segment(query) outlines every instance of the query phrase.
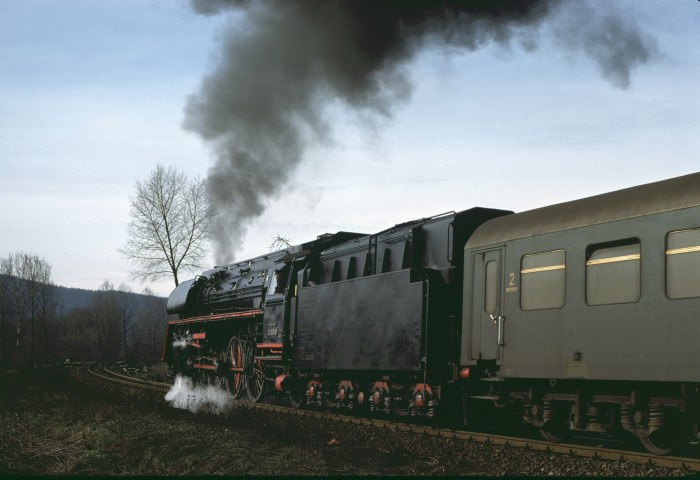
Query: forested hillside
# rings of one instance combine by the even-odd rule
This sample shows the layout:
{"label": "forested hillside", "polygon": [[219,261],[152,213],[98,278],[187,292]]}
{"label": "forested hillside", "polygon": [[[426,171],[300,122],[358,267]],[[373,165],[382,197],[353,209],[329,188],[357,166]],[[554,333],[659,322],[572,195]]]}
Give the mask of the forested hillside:
{"label": "forested hillside", "polygon": [[104,281],[99,290],[88,290],[58,286],[26,276],[22,278],[12,275],[0,274],[0,371],[10,369],[58,362],[66,359],[103,361],[152,359],[160,357],[167,315],[165,309],[166,299],[155,295],[147,287],[142,293],[135,293],[127,286],[123,284],[115,288],[109,281]]}

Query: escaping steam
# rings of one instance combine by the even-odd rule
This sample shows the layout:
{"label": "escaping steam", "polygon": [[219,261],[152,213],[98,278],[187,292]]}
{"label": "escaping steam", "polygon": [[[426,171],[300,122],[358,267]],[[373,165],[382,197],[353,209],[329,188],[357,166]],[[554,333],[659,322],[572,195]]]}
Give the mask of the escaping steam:
{"label": "escaping steam", "polygon": [[188,331],[183,335],[173,334],[173,338],[172,347],[175,349],[179,349],[186,348],[187,345],[192,342],[192,338]]}
{"label": "escaping steam", "polygon": [[228,264],[244,237],[247,222],[263,213],[267,201],[280,193],[304,155],[306,144],[326,140],[331,132],[323,111],[327,103],[338,100],[360,113],[389,117],[395,104],[408,100],[412,88],[404,68],[420,49],[431,44],[475,50],[493,41],[506,46],[517,39],[527,51],[536,47],[536,35],[544,23],[549,25],[562,48],[575,53],[582,53],[597,63],[604,77],[615,87],[628,88],[632,69],[648,60],[656,49],[654,40],[618,15],[606,11],[603,2],[594,9],[584,1],[464,0],[363,0],[341,1],[305,0],[284,1],[266,0],[191,0],[197,12],[210,15],[236,8],[244,13],[247,22],[226,33],[220,64],[203,80],[200,91],[187,99],[184,125],[214,145],[217,159],[208,174],[207,186],[211,201],[220,210],[212,234],[217,262]]}
{"label": "escaping steam", "polygon": [[173,407],[192,411],[193,413],[204,412],[219,414],[224,413],[228,406],[232,405],[233,399],[232,395],[227,391],[217,386],[209,384],[195,384],[191,378],[177,375],[174,384],[165,396],[165,400],[171,403]]}

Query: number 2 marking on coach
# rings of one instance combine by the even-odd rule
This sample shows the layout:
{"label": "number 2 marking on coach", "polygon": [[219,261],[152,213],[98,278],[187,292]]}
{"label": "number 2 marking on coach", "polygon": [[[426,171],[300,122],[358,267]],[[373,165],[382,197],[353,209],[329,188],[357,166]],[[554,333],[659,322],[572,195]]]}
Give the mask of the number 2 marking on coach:
{"label": "number 2 marking on coach", "polygon": [[509,282],[507,288],[504,290],[509,293],[513,292],[517,292],[518,290],[517,286],[515,284],[515,273],[511,272],[510,274],[509,272]]}

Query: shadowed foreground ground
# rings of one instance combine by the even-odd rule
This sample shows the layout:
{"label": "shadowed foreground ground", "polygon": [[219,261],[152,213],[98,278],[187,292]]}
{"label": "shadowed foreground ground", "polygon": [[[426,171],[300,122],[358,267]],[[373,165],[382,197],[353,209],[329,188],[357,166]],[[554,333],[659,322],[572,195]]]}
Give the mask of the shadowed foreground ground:
{"label": "shadowed foreground ground", "polygon": [[615,462],[589,461],[543,452],[537,452],[374,429],[366,426],[345,425],[267,412],[234,409],[223,415],[197,414],[172,408],[163,402],[161,393],[135,392],[129,395],[103,384],[78,371],[35,370],[31,372],[4,374],[0,391],[0,473],[19,474],[117,475],[506,475],[629,475],[638,476],[679,475],[685,472]]}

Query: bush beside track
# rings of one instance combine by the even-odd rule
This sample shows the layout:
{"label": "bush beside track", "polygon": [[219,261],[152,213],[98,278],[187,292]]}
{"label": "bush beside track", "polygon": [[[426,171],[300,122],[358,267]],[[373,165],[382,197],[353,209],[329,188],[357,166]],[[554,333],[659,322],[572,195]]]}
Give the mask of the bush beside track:
{"label": "bush beside track", "polygon": [[690,472],[636,464],[589,459],[416,434],[256,410],[233,408],[223,415],[196,414],[171,408],[160,393],[148,390],[131,390],[108,384],[79,368],[69,369],[41,369],[4,375],[0,399],[0,473],[19,474],[119,475],[487,475],[518,475],[679,476]]}

